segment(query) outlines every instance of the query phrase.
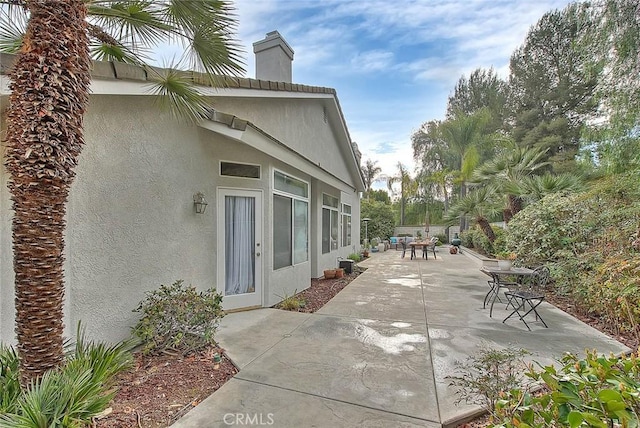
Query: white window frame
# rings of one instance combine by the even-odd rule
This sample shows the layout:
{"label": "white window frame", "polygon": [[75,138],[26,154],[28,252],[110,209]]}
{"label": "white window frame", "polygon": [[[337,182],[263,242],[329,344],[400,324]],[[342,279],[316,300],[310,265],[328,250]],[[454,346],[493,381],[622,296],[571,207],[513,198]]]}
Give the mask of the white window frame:
{"label": "white window frame", "polygon": [[[220,177],[231,178],[236,179],[251,180],[258,181],[262,180],[262,175],[263,170],[262,165],[254,163],[244,162],[240,162],[228,160],[219,160],[219,168],[218,172]],[[259,177],[257,178],[252,177],[248,177],[229,175],[222,175],[222,163],[238,164],[251,166],[258,167],[259,173]]]}
{"label": "white window frame", "polygon": [[[341,226],[341,238],[343,247],[351,246],[352,240],[352,207],[350,204],[342,203]],[[344,223],[346,219],[348,219],[348,223]],[[346,207],[350,208],[347,211]]]}
{"label": "white window frame", "polygon": [[[334,251],[337,251],[339,247],[340,233],[340,214],[339,210],[340,202],[338,197],[323,192],[322,197],[322,225],[321,229],[322,243],[322,249],[321,247],[322,254],[328,254]],[[328,250],[325,250],[325,236],[324,219],[325,209],[329,214],[329,227],[328,231],[329,235],[328,238],[329,246]],[[335,205],[325,204],[325,196],[331,200],[335,200]],[[334,229],[334,225],[338,235],[334,238],[330,235]]]}
{"label": "white window frame", "polygon": [[[310,240],[310,200],[309,196],[311,192],[310,183],[307,181],[281,170],[273,168],[271,175],[272,202],[275,195],[290,199],[291,203],[291,255],[290,264],[276,268],[274,263],[273,270],[278,270],[290,267],[309,262],[310,254],[309,242]],[[307,208],[306,217],[307,228],[306,233],[307,240],[306,249],[306,260],[300,261],[296,261],[295,232],[295,201],[300,201],[306,203]],[[305,184],[306,188],[306,197],[287,192],[282,190],[276,189],[275,184],[275,178],[276,172],[301,182]],[[272,207],[272,237],[275,232],[273,229],[273,221],[275,221],[275,216],[274,207]],[[273,248],[274,254],[274,260],[275,262],[275,248]]]}

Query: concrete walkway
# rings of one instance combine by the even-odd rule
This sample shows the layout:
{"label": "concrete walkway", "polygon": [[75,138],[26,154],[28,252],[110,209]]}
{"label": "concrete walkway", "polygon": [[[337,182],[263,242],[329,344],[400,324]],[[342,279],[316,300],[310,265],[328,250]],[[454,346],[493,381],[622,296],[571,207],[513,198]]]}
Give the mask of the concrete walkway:
{"label": "concrete walkway", "polygon": [[231,314],[224,318],[218,337],[219,343],[241,370],[236,376],[175,424],[175,428],[242,426],[270,426],[288,428],[323,427],[424,427],[455,426],[455,422],[478,411],[478,407],[454,404],[456,397],[444,378],[455,371],[456,363],[477,352],[481,346],[500,348],[508,346],[527,349],[532,353],[531,359],[543,364],[551,364],[566,351],[583,354],[585,349],[595,349],[604,353],[621,353],[629,349],[545,302],[539,311],[550,328],[531,321],[531,333],[517,318],[501,323],[507,313],[501,304],[495,304],[493,318],[489,318],[489,310],[481,308],[489,279],[479,271],[480,261],[466,254],[450,255],[443,246],[435,260],[401,258],[398,251],[376,253],[361,266],[369,268],[316,314],[305,314],[266,309]]}

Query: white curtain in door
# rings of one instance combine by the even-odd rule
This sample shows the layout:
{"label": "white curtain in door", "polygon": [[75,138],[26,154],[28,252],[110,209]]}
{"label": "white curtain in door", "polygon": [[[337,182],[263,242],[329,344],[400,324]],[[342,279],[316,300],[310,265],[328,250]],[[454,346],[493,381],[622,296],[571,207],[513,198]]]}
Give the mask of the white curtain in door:
{"label": "white curtain in door", "polygon": [[225,196],[225,295],[232,295],[250,293],[255,291],[255,260],[254,256],[255,244],[255,198],[251,197],[231,196]]}

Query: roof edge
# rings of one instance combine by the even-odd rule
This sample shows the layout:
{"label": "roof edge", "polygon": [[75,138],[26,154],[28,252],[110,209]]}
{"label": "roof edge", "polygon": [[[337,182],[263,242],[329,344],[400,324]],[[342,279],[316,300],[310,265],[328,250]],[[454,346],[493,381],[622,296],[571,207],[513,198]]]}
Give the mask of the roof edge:
{"label": "roof edge", "polygon": [[[337,95],[336,89],[332,88],[291,83],[255,79],[243,77],[220,75],[216,76],[216,83],[206,74],[194,71],[182,71],[186,77],[194,83],[201,86],[246,89],[254,89],[276,91]],[[145,82],[151,81],[148,75],[147,68],[115,61],[92,61],[91,77],[108,80],[123,80]],[[8,75],[17,57],[15,54],[0,53],[0,75]],[[160,73],[169,69],[149,66],[148,68]]]}

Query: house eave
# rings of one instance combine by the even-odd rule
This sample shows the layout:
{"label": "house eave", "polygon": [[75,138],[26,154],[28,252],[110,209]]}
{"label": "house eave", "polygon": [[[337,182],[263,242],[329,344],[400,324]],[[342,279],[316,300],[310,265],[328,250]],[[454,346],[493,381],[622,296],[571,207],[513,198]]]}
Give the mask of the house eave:
{"label": "house eave", "polygon": [[315,163],[250,122],[233,115],[214,110],[212,110],[209,119],[200,122],[198,126],[233,140],[247,145],[259,151],[288,164],[307,174],[316,178],[336,188],[343,188],[347,186],[353,190],[358,191],[356,187],[329,172],[321,163]]}

